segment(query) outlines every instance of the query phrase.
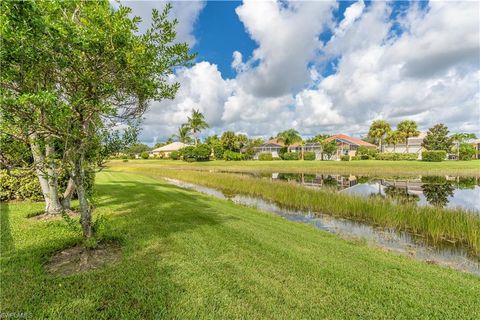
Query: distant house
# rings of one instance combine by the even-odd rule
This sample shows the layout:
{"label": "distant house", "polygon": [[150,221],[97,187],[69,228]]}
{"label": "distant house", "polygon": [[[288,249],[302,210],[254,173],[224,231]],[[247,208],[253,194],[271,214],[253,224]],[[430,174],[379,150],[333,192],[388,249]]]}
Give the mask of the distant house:
{"label": "distant house", "polygon": [[[376,146],[357,138],[352,137],[342,134],[338,134],[326,139],[327,142],[334,140],[337,142],[338,148],[337,153],[330,158],[333,160],[339,160],[342,155],[346,155],[355,156],[358,147],[363,146],[370,148],[376,148]],[[276,139],[271,139],[256,148],[256,153],[253,159],[258,159],[258,156],[262,153],[271,153],[273,158],[279,158],[279,153],[281,148],[285,147],[284,144]],[[322,145],[318,142],[312,142],[310,143],[306,143],[303,147],[298,143],[294,144],[289,147],[289,152],[302,152],[302,147],[304,152],[315,152],[315,160],[322,160]]]}
{"label": "distant house", "polygon": [[476,140],[471,141],[471,143],[475,149],[476,151],[476,153],[475,158],[480,159],[480,153],[479,155],[480,147],[480,139],[476,139]]}
{"label": "distant house", "polygon": [[[427,134],[424,131],[417,136],[408,138],[408,153],[415,153],[418,155],[418,159],[421,159],[421,154],[423,150],[422,143]],[[407,147],[406,143],[401,143],[394,146],[395,145],[387,145],[383,146],[383,152],[390,153],[407,153]]]}
{"label": "distant house", "polygon": [[325,140],[327,142],[334,140],[337,144],[338,149],[336,153],[332,158],[334,160],[339,160],[343,155],[347,155],[351,157],[355,156],[359,147],[376,148],[376,145],[369,143],[358,138],[351,137],[347,135],[343,134],[338,134],[330,137]]}
{"label": "distant house", "polygon": [[188,146],[188,145],[181,142],[174,142],[155,149],[149,152],[151,157],[154,156],[167,157],[169,156],[171,152],[180,150],[181,149]]}

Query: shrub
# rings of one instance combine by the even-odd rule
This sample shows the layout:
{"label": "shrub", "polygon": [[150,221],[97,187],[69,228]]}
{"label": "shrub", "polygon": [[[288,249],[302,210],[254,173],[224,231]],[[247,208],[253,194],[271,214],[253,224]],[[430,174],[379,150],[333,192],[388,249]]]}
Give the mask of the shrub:
{"label": "shrub", "polygon": [[226,150],[223,154],[223,159],[227,161],[237,161],[244,160],[244,155],[240,153],[231,151],[230,150]]}
{"label": "shrub", "polygon": [[128,159],[123,159],[122,161],[124,162],[128,162]]}
{"label": "shrub", "polygon": [[145,151],[146,152],[142,152],[140,156],[141,156],[142,159],[148,159],[149,157],[149,153]]}
{"label": "shrub", "polygon": [[375,159],[379,160],[383,160],[396,161],[405,160],[410,161],[417,160],[418,156],[418,154],[414,153],[378,153],[375,157]]}
{"label": "shrub", "polygon": [[258,157],[259,160],[264,161],[269,161],[273,160],[273,157],[271,153],[260,153]]}
{"label": "shrub", "polygon": [[191,162],[196,160],[195,157],[195,152],[194,154],[195,147],[193,146],[188,146],[179,150],[182,157],[184,161],[186,161]]}
{"label": "shrub", "polygon": [[446,151],[442,150],[433,150],[429,151],[426,151],[422,152],[422,160],[424,161],[435,162],[439,162],[443,161],[446,157],[447,155]]}
{"label": "shrub", "polygon": [[353,161],[362,160],[361,156],[354,156],[350,159]]}
{"label": "shrub", "polygon": [[222,145],[218,144],[213,147],[213,151],[215,159],[220,160],[218,159],[223,159],[224,153],[224,149]]}
{"label": "shrub", "polygon": [[179,160],[181,158],[181,154],[180,151],[172,151],[169,155],[170,159],[175,160]]}
{"label": "shrub", "polygon": [[6,170],[0,170],[0,201],[19,200],[24,200],[41,201],[43,198],[37,176],[32,170],[28,172],[23,170],[14,169],[9,176]]}
{"label": "shrub", "polygon": [[283,155],[288,152],[288,148],[286,147],[281,147],[279,151],[278,150],[279,157],[283,159]]}
{"label": "shrub", "polygon": [[378,153],[378,150],[374,148],[369,148],[362,146],[358,148],[357,153],[361,160],[365,160],[374,159]]}
{"label": "shrub", "polygon": [[459,160],[465,160],[463,161],[472,160],[476,153],[476,151],[474,147],[470,144],[466,143],[461,143],[459,149]]}
{"label": "shrub", "polygon": [[315,160],[316,158],[316,156],[315,152],[311,151],[309,152],[304,152],[304,160]]}
{"label": "shrub", "polygon": [[300,156],[299,153],[295,152],[286,152],[281,156],[283,160],[299,160]]}
{"label": "shrub", "polygon": [[348,155],[342,155],[340,159],[342,160],[340,161],[350,161],[350,156]]}
{"label": "shrub", "polygon": [[210,157],[211,150],[209,145],[205,144],[201,144],[196,147],[195,147],[193,151],[194,157],[196,161],[208,161]]}

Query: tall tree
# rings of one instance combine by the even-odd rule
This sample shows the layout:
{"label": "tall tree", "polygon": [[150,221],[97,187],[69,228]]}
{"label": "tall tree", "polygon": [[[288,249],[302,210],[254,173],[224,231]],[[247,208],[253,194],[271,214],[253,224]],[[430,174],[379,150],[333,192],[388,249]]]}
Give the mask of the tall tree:
{"label": "tall tree", "polygon": [[190,132],[191,130],[188,124],[182,124],[178,129],[177,133],[174,136],[174,138],[178,140],[178,141],[186,144],[190,144],[192,140],[190,136]]}
{"label": "tall tree", "polygon": [[376,120],[374,121],[373,121],[369,129],[368,136],[369,137],[373,139],[378,143],[380,151],[382,151],[382,147],[383,141],[387,135],[391,130],[391,126],[390,125],[387,121],[383,120]]}
{"label": "tall tree", "polygon": [[240,149],[239,142],[235,133],[236,132],[230,131],[225,131],[222,135],[220,139],[220,142],[224,149],[229,151],[238,152]]}
{"label": "tall tree", "polygon": [[418,130],[416,122],[412,120],[404,120],[397,124],[397,131],[398,131],[402,141],[406,142],[406,150],[408,154],[409,152],[409,138],[418,136],[420,133]]}
{"label": "tall tree", "polygon": [[[185,65],[193,56],[189,54],[187,44],[175,43],[175,26],[177,22],[167,20],[171,5],[166,5],[163,12],[152,11],[152,27],[143,34],[137,34],[140,19],[136,17],[130,18],[131,10],[123,5],[115,11],[107,0],[99,1],[58,2],[40,1],[10,2],[2,4],[2,37],[9,45],[2,45],[1,67],[8,70],[2,77],[2,113],[9,119],[22,119],[8,124],[21,128],[22,123],[28,129],[23,132],[33,133],[31,145],[41,151],[46,149],[36,142],[39,135],[46,143],[53,137],[62,141],[64,147],[61,164],[71,175],[75,183],[80,206],[81,222],[84,237],[89,238],[93,236],[92,221],[92,207],[86,191],[86,178],[102,154],[101,141],[103,131],[122,122],[140,118],[147,109],[151,101],[174,97],[179,87],[179,83],[170,83],[167,79],[175,67]],[[51,162],[46,166],[48,177],[53,161],[43,161],[55,157],[56,150],[48,147],[45,152],[48,158],[38,162]],[[41,73],[35,74],[28,69],[36,64],[42,65]],[[35,52],[42,52],[44,60],[34,61],[40,57]],[[39,89],[35,83],[47,83]],[[33,33],[36,38],[25,40]],[[26,75],[30,76],[28,83],[24,81]]]}
{"label": "tall tree", "polygon": [[287,148],[288,152],[290,150],[290,146],[296,143],[300,143],[302,140],[302,138],[297,130],[293,129],[288,129],[288,130],[281,132],[277,135],[277,140],[284,143]]}
{"label": "tall tree", "polygon": [[388,133],[385,139],[385,142],[388,144],[393,145],[394,151],[395,153],[396,149],[396,145],[402,142],[402,137],[399,131],[395,130],[388,132]]}
{"label": "tall tree", "polygon": [[209,128],[208,124],[205,120],[204,115],[198,110],[192,109],[192,113],[187,122],[188,126],[194,135],[195,145],[198,145],[199,140],[198,137],[199,133],[204,129]]}
{"label": "tall tree", "polygon": [[427,134],[422,143],[423,147],[428,150],[443,150],[447,152],[450,152],[453,145],[453,138],[449,136],[449,132],[448,127],[441,123],[435,125],[431,128],[429,128]]}

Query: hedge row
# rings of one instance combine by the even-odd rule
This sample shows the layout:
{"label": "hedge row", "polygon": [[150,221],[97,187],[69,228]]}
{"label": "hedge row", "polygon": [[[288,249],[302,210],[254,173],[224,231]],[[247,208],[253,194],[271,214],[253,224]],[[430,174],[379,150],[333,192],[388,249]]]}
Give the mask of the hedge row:
{"label": "hedge row", "polygon": [[316,155],[315,152],[311,151],[309,152],[304,152],[304,160],[314,160],[316,159]]}
{"label": "hedge row", "polygon": [[259,160],[262,161],[269,161],[273,160],[273,157],[271,153],[260,153],[258,157]]}
{"label": "hedge row", "polygon": [[422,152],[422,159],[423,161],[436,162],[440,162],[446,159],[447,155],[447,152],[443,150],[433,150],[431,151],[426,151]]}
{"label": "hedge row", "polygon": [[299,160],[300,156],[299,153],[293,152],[287,152],[282,155],[282,159],[285,160]]}
{"label": "hedge row", "polygon": [[402,160],[413,161],[418,159],[418,154],[414,153],[380,153],[376,154],[375,159],[380,160],[390,160],[397,161]]}

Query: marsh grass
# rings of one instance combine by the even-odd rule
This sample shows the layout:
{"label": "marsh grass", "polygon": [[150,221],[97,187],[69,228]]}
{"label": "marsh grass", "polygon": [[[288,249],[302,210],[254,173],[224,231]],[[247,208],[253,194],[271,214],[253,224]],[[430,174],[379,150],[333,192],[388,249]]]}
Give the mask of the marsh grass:
{"label": "marsh grass", "polygon": [[334,216],[366,222],[373,225],[405,231],[425,237],[427,241],[436,244],[446,241],[468,246],[474,255],[478,255],[480,251],[480,217],[473,213],[459,209],[447,209],[406,204],[396,204],[382,198],[363,198],[340,194],[332,191],[307,188],[294,183],[253,178],[248,176],[224,173],[163,169],[148,167],[116,167],[114,169],[119,170],[139,173],[154,177],[168,177],[219,189],[226,193],[232,194],[236,193],[258,197],[274,202],[287,208],[301,210],[308,210]]}

